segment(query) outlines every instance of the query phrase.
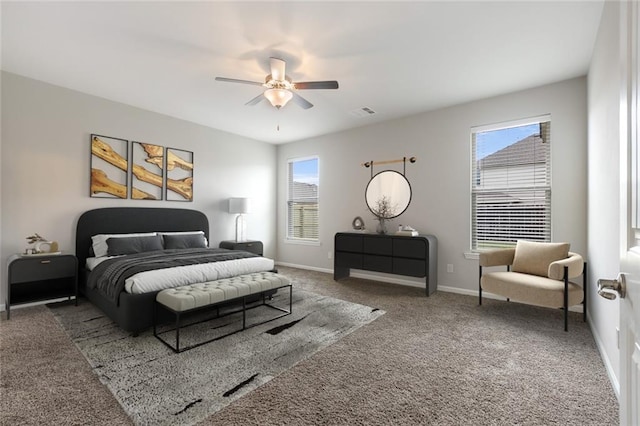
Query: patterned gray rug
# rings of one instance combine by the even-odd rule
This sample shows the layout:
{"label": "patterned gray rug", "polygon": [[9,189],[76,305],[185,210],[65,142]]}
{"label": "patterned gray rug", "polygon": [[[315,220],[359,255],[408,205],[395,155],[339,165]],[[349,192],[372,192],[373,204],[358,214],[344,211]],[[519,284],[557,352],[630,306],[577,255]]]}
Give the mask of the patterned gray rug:
{"label": "patterned gray rug", "polygon": [[[293,288],[293,314],[246,330],[179,354],[174,353],[154,337],[151,330],[134,337],[120,329],[89,302],[84,301],[77,307],[66,304],[49,306],[56,318],[86,358],[100,379],[110,390],[134,422],[141,425],[195,424],[327,346],[384,314],[381,310]],[[180,336],[184,344],[220,333],[241,325],[239,313],[188,328]],[[248,323],[272,316],[277,316],[278,312],[266,307],[249,310],[247,317]],[[288,303],[288,293],[279,292],[274,298],[274,304],[285,307]]]}

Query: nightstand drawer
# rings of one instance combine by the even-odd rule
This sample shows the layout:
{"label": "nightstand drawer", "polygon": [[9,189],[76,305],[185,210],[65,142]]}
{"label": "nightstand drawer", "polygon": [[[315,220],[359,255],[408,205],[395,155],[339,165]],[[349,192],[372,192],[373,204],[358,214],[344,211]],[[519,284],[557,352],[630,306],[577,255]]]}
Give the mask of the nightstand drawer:
{"label": "nightstand drawer", "polygon": [[77,269],[77,259],[73,256],[52,256],[48,257],[20,258],[9,265],[9,282],[13,284],[24,282],[38,281],[68,277],[75,277]]}

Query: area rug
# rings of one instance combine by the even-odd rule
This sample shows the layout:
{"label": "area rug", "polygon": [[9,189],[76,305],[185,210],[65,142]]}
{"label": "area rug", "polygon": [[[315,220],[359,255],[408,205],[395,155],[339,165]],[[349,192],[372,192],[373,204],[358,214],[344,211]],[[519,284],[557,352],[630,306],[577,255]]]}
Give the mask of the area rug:
{"label": "area rug", "polygon": [[[135,337],[123,331],[89,302],[84,301],[77,307],[68,304],[50,305],[53,314],[88,361],[102,383],[108,387],[135,424],[143,425],[195,424],[327,346],[383,315],[384,311],[374,308],[320,295],[300,289],[293,289],[293,314],[243,331],[182,353],[176,354],[154,337],[151,329]],[[199,338],[198,333],[215,333],[240,324],[242,314],[234,314],[193,327],[181,334],[181,340]],[[248,323],[275,315],[274,311],[264,306],[248,311]],[[288,305],[288,292],[279,292],[272,301],[276,306]]]}

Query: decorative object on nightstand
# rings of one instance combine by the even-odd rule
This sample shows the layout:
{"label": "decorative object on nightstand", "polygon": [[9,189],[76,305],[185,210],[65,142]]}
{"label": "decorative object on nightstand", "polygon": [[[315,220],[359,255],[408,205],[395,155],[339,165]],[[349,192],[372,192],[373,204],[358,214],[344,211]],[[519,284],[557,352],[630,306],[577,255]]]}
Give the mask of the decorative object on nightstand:
{"label": "decorative object on nightstand", "polygon": [[8,258],[8,274],[7,297],[5,304],[7,312],[7,319],[10,319],[10,309],[11,305],[68,297],[75,296],[77,306],[78,286],[78,262],[76,256],[69,254],[63,254],[53,255],[41,254],[33,256],[25,256],[17,254]]}
{"label": "decorative object on nightstand", "polygon": [[29,244],[33,244],[35,246],[31,249],[29,248],[25,249],[24,255],[40,255],[47,254],[49,255],[60,254],[57,241],[49,241],[35,232],[34,235],[26,237]]}
{"label": "decorative object on nightstand", "polygon": [[250,198],[229,198],[229,213],[237,214],[236,218],[235,239],[236,242],[241,242],[245,241],[245,231],[246,229],[244,216],[243,215],[250,212]]}
{"label": "decorative object on nightstand", "polygon": [[254,241],[256,240],[239,242],[235,241],[229,240],[227,241],[221,241],[218,247],[231,250],[242,250],[257,254],[263,257],[263,243],[260,241]]}

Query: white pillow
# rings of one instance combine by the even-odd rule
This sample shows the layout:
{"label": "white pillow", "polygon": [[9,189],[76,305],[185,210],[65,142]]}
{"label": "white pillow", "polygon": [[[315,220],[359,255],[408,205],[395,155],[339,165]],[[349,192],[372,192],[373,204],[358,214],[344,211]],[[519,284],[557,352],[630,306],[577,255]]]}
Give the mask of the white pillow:
{"label": "white pillow", "polygon": [[204,234],[204,231],[180,231],[178,232],[158,232],[159,235],[185,235],[200,234]]}
{"label": "white pillow", "polygon": [[107,239],[112,238],[138,237],[143,236],[154,236],[158,234],[155,231],[150,233],[141,233],[119,234],[99,234],[92,236],[92,245],[95,257],[100,257],[107,256],[108,250]]}
{"label": "white pillow", "polygon": [[[204,231],[180,231],[178,232],[158,232],[159,235],[204,235]],[[204,238],[205,245],[208,247],[208,241],[206,235]]]}

